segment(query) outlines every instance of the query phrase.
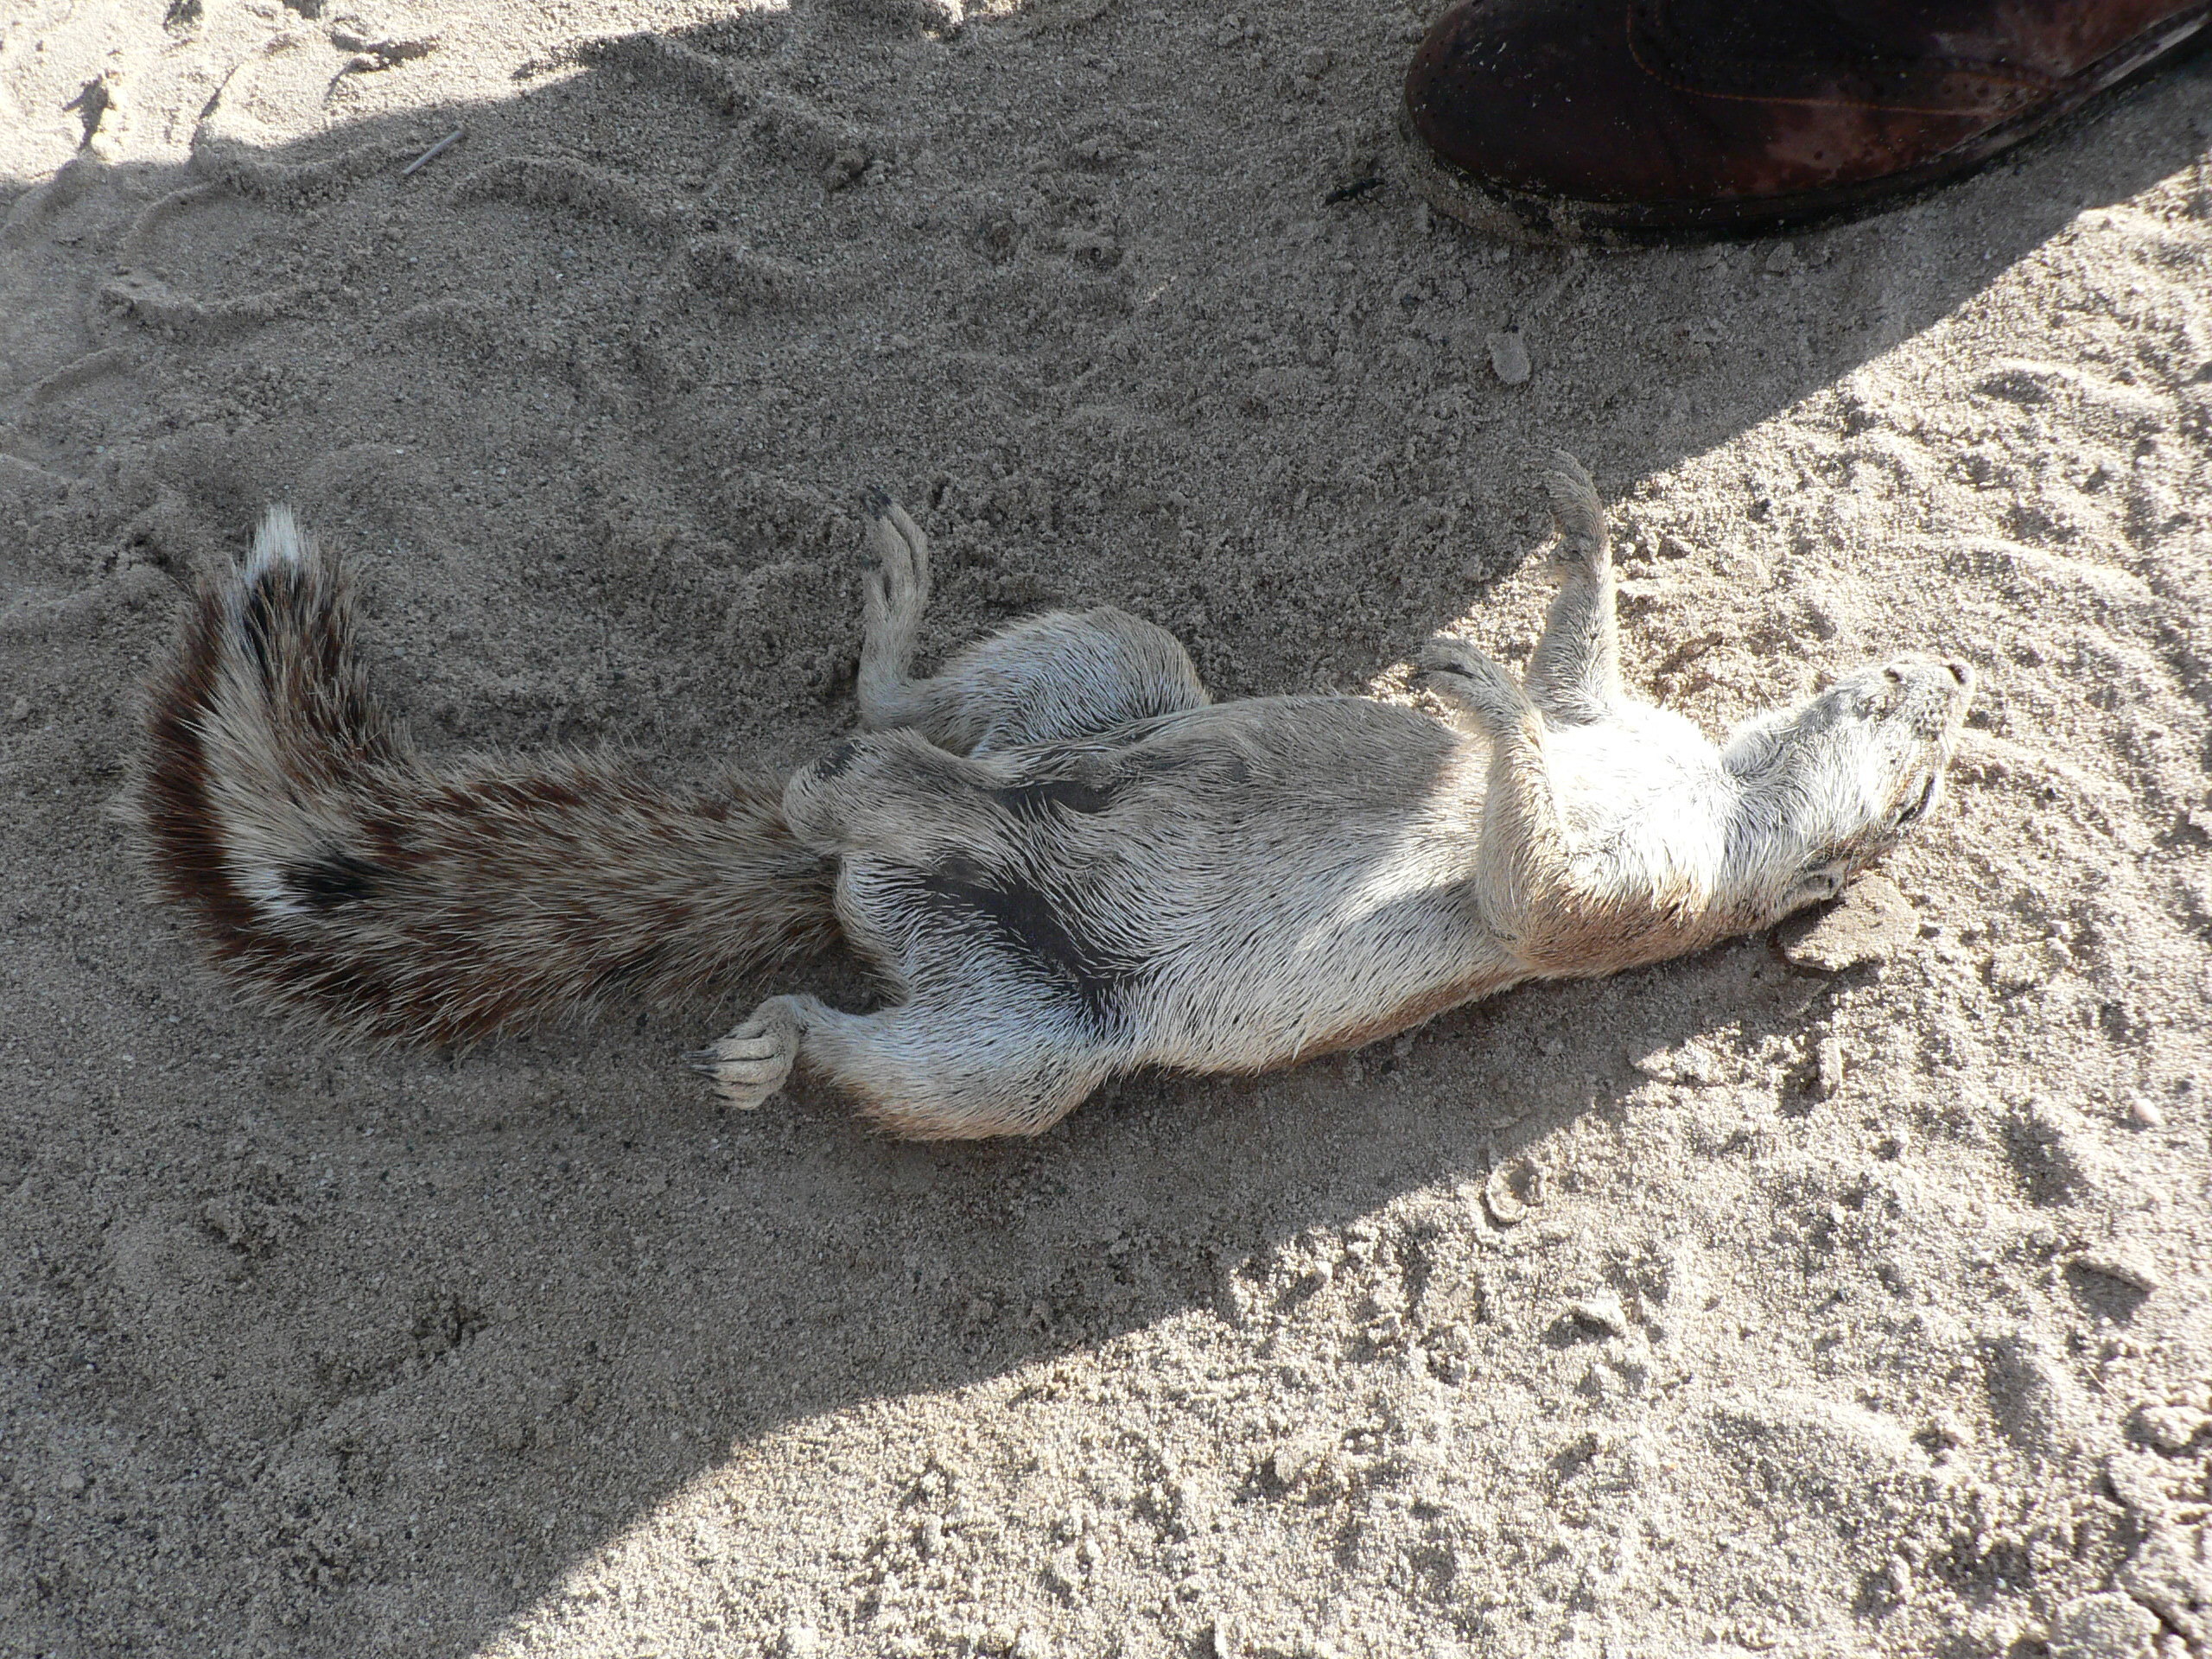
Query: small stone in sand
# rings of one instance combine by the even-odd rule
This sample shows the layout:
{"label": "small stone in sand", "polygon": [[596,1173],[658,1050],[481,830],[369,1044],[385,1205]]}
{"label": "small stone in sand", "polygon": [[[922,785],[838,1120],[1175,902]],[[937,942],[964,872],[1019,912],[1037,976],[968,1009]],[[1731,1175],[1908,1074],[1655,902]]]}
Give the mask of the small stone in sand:
{"label": "small stone in sand", "polygon": [[2212,1421],[2190,1407],[2168,1404],[2139,1406],[2133,1415],[2132,1426],[2138,1438],[2161,1453],[2173,1457],[2185,1452]]}
{"label": "small stone in sand", "polygon": [[1847,1073],[1846,1053],[1840,1039],[1831,1036],[1821,1039],[1817,1045],[1814,1095],[1820,1099],[1830,1099],[1840,1090]]}
{"label": "small stone in sand", "polygon": [[1502,1227],[1510,1227],[1524,1218],[1529,1208],[1542,1203],[1541,1171],[1527,1160],[1516,1159],[1499,1165],[1489,1174],[1483,1190],[1483,1204],[1493,1223]]}
{"label": "small stone in sand", "polygon": [[1627,1317],[1618,1295],[1610,1291],[1603,1291],[1574,1301],[1568,1308],[1569,1316],[1579,1325],[1612,1336],[1624,1335],[1628,1327]]}
{"label": "small stone in sand", "polygon": [[2119,1245],[2091,1250],[2074,1258],[2072,1265],[2079,1269],[2147,1294],[2158,1289],[2161,1281],[2158,1273],[2145,1254],[2133,1246]]}
{"label": "small stone in sand", "polygon": [[1499,381],[1507,385],[1518,385],[1530,378],[1532,365],[1522,335],[1518,328],[1510,328],[1491,334],[1486,341],[1491,366]]}

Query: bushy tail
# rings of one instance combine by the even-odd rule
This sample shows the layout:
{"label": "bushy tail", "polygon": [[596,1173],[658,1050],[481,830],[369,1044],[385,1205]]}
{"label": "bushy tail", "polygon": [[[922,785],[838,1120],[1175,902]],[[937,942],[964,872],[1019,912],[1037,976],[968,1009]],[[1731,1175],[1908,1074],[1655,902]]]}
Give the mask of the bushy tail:
{"label": "bushy tail", "polygon": [[697,996],[778,959],[825,949],[836,938],[829,865],[796,842],[783,819],[779,788],[733,779],[691,798],[671,798],[613,762],[575,758],[545,765],[425,766],[368,694],[353,642],[353,613],[344,575],[278,506],[268,511],[245,568],[200,595],[175,662],[154,690],[138,810],[148,859],[162,893],[190,913],[219,960],[270,997],[372,1039],[461,1042],[611,996]]}

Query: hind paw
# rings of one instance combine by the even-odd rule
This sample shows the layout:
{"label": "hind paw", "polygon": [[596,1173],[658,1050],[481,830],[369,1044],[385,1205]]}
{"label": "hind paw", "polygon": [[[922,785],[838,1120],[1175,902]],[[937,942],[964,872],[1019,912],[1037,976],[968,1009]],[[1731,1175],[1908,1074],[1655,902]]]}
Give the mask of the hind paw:
{"label": "hind paw", "polygon": [[1541,474],[1560,537],[1553,557],[1561,564],[1600,566],[1609,556],[1609,540],[1602,506],[1589,474],[1573,455],[1561,449],[1552,454],[1549,469]]}
{"label": "hind paw", "polygon": [[871,502],[873,516],[864,538],[866,550],[874,566],[868,574],[865,585],[866,623],[871,632],[888,627],[912,629],[926,606],[931,585],[929,543],[925,535],[897,502],[879,491]]}
{"label": "hind paw", "polygon": [[712,1046],[690,1057],[695,1069],[709,1077],[723,1100],[742,1110],[756,1109],[785,1087],[798,1057],[801,1029],[797,1015],[780,997],[762,1004],[746,1021]]}

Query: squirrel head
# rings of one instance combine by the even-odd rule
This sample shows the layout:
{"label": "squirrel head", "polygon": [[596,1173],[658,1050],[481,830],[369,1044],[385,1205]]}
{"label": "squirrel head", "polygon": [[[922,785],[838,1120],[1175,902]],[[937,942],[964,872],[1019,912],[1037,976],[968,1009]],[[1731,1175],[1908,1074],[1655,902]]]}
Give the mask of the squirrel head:
{"label": "squirrel head", "polygon": [[1755,927],[1834,895],[1936,805],[1974,690],[1974,672],[1962,661],[1911,655],[1859,669],[1800,705],[1757,718],[1738,728],[1723,747],[1724,763],[1739,787],[1729,863],[1745,883],[1740,899]]}

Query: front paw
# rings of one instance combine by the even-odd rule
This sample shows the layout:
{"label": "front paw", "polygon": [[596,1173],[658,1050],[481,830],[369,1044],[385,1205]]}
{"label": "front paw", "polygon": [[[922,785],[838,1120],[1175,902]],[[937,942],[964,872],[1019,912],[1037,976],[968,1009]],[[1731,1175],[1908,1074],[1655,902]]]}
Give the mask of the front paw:
{"label": "front paw", "polygon": [[1420,660],[1429,688],[1440,696],[1477,717],[1486,729],[1497,734],[1518,727],[1528,715],[1531,707],[1522,689],[1505,668],[1466,642],[1440,635],[1426,644]]}

